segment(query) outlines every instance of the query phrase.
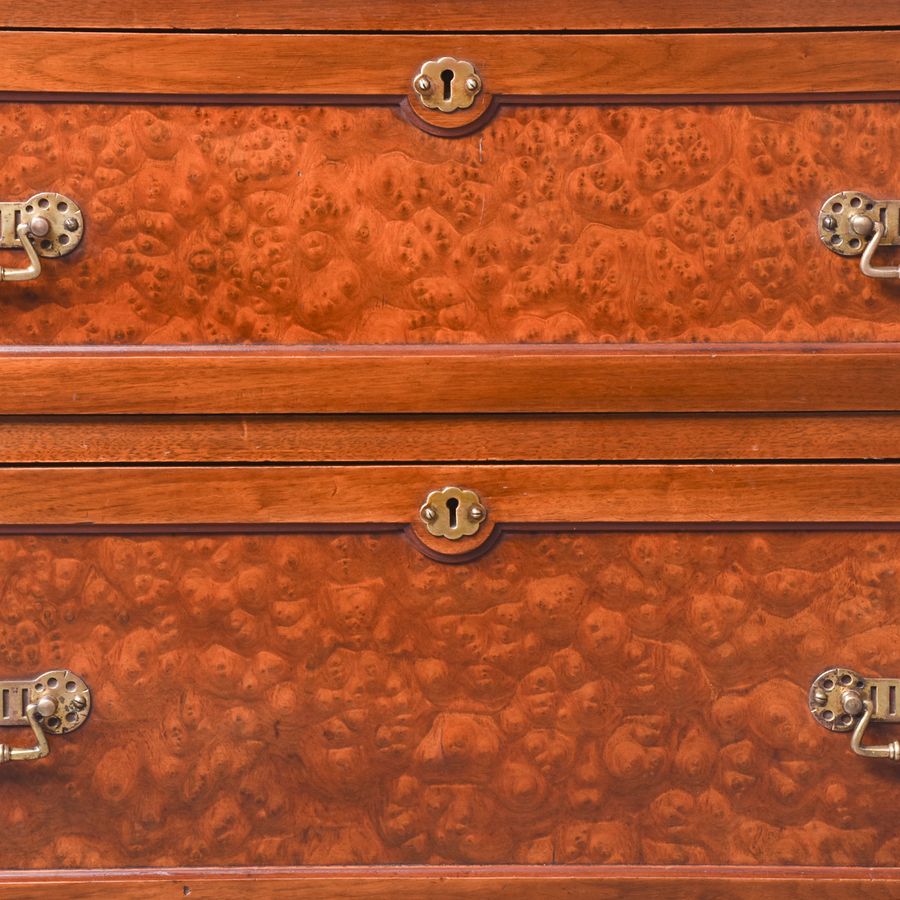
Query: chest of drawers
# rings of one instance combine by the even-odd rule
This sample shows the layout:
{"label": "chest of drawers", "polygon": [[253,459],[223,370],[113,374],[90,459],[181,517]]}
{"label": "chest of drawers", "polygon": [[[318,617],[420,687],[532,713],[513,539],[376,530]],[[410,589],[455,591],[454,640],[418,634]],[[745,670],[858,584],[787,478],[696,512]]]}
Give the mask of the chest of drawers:
{"label": "chest of drawers", "polygon": [[0,13],[0,54],[11,60],[0,104],[0,264],[0,687],[1,897],[483,896],[883,897],[899,890],[895,763],[851,750],[895,756],[900,490],[900,287],[870,267],[888,268],[900,225],[896,146],[900,20],[892,5],[691,3],[483,5],[231,3],[226,10],[195,0],[172,12],[87,2],[63,15],[27,7]]}

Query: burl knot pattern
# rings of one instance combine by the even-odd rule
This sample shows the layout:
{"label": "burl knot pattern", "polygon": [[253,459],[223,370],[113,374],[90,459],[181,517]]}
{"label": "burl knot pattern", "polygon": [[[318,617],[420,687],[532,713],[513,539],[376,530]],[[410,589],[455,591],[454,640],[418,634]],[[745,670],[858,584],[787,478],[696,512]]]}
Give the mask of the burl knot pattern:
{"label": "burl knot pattern", "polygon": [[[66,192],[86,210],[85,242],[70,258],[49,262],[36,283],[2,286],[0,342],[32,344],[630,342],[877,341],[900,340],[900,287],[861,276],[856,260],[842,260],[822,247],[816,233],[819,204],[838,189],[860,189],[887,200],[898,194],[900,107],[884,103],[790,105],[536,108],[508,109],[479,134],[454,140],[425,135],[387,108],[4,105],[0,110],[0,190],[4,199],[24,199],[40,189]],[[7,253],[8,263],[23,264],[22,254]]]}
{"label": "burl knot pattern", "polygon": [[[94,693],[95,709],[84,728],[53,743],[49,759],[0,768],[0,867],[405,863],[895,864],[900,850],[897,769],[852,755],[848,736],[831,734],[814,723],[805,703],[810,680],[829,664],[846,664],[868,674],[900,674],[900,534],[628,534],[586,533],[578,535],[511,534],[477,564],[455,567],[426,560],[397,534],[180,537],[46,537],[1,539],[0,675],[20,677],[67,665],[86,678]],[[26,731],[7,729],[2,738],[29,739]]]}

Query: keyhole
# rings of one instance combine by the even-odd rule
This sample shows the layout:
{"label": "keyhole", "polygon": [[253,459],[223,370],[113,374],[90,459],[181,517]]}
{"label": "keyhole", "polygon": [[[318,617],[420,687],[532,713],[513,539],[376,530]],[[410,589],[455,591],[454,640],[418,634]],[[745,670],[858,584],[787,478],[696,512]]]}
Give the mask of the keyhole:
{"label": "keyhole", "polygon": [[449,524],[451,528],[457,528],[457,512],[459,505],[459,500],[455,498],[450,498],[446,501],[449,517]]}
{"label": "keyhole", "polygon": [[451,99],[451,87],[455,76],[453,71],[449,69],[446,69],[441,72],[441,76],[444,86],[443,100],[448,101]]}

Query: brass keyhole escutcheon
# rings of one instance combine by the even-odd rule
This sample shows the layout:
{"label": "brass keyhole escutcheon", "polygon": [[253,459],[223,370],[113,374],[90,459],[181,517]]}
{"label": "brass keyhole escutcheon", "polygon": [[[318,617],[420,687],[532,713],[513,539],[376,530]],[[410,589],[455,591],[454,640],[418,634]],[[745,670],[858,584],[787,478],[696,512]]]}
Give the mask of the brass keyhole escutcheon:
{"label": "brass keyhole escutcheon", "polygon": [[413,80],[413,87],[421,103],[427,108],[449,113],[457,110],[471,107],[482,88],[482,81],[472,63],[450,57],[443,57],[424,63]]}
{"label": "brass keyhole escutcheon", "polygon": [[430,534],[434,536],[455,540],[476,534],[487,517],[487,511],[479,497],[474,491],[450,486],[429,493],[420,511],[420,516]]}

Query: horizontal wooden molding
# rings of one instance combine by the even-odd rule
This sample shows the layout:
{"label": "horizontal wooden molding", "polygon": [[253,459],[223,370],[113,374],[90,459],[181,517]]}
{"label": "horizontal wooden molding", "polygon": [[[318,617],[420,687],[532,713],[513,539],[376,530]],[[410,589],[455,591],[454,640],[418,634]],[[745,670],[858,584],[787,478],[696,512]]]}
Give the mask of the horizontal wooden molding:
{"label": "horizontal wooden molding", "polygon": [[666,414],[406,415],[54,416],[0,417],[0,463],[288,463],[426,462],[736,460],[833,459],[837,460],[900,459],[900,413],[790,414]]}
{"label": "horizontal wooden molding", "polygon": [[484,80],[485,90],[492,97],[538,99],[727,96],[898,94],[897,72],[900,68],[900,41],[895,31],[869,31],[654,34],[397,34],[226,34],[48,31],[0,31],[0,58],[16,61],[4,71],[2,91],[5,96],[31,96],[48,101],[56,95],[122,95],[147,98],[184,95],[284,97],[393,102],[409,95],[411,80],[423,61],[444,54],[473,61]]}
{"label": "horizontal wooden molding", "polygon": [[388,867],[349,868],[209,869],[49,871],[0,873],[0,896],[3,900],[92,899],[103,897],[146,900],[163,898],[201,900],[242,900],[251,894],[255,898],[340,900],[389,896],[402,900],[416,900],[424,896],[456,900],[517,897],[532,900],[588,900],[640,897],[644,900],[692,900],[715,895],[736,900],[842,900],[849,896],[866,900],[892,896],[900,881],[898,868],[746,867],[679,866],[474,866]]}
{"label": "horizontal wooden molding", "polygon": [[578,525],[668,524],[698,526],[726,524],[841,523],[900,523],[900,464],[794,464],[592,465],[411,465],[307,466],[0,468],[0,525],[26,531],[35,526],[75,527],[172,526],[274,527],[284,525],[311,527],[403,527],[419,524],[418,511],[428,492],[451,484],[477,491],[488,509],[490,525],[550,527]]}
{"label": "horizontal wooden molding", "polygon": [[423,31],[435,26],[451,31],[562,29],[590,30],[689,29],[721,28],[852,27],[898,25],[900,20],[896,5],[888,0],[878,0],[862,5],[852,5],[840,0],[756,0],[752,3],[726,0],[645,0],[641,3],[623,3],[619,0],[566,0],[551,4],[541,0],[522,0],[515,4],[484,0],[477,4],[460,0],[442,0],[439,23],[423,15],[423,5],[412,0],[379,0],[364,4],[349,0],[230,0],[225,4],[204,0],[185,0],[161,7],[134,0],[79,0],[78,4],[62,7],[7,3],[0,14],[0,28],[69,28],[211,30],[278,30],[311,31],[330,30]]}
{"label": "horizontal wooden molding", "polygon": [[896,344],[873,345],[789,345],[697,347],[563,345],[438,347],[198,348],[145,350],[6,348],[0,351],[0,415],[93,414],[572,413],[900,411],[900,353]]}

